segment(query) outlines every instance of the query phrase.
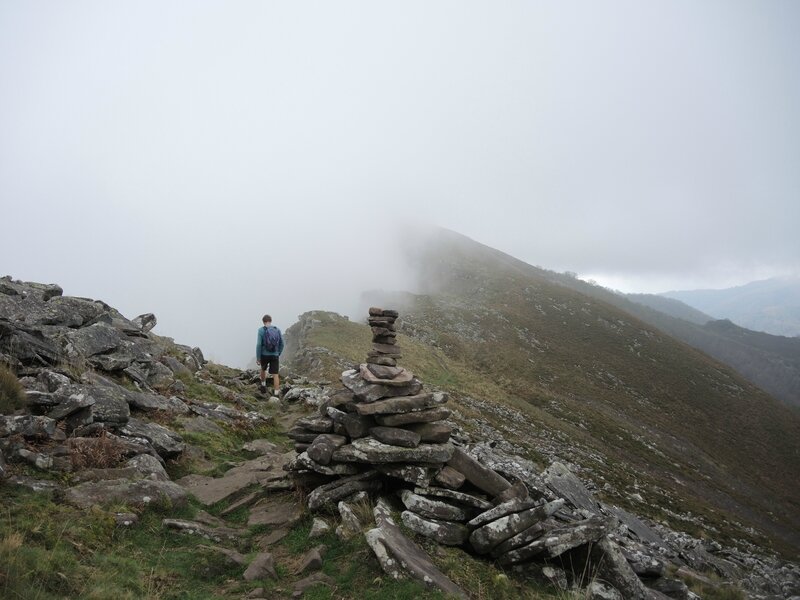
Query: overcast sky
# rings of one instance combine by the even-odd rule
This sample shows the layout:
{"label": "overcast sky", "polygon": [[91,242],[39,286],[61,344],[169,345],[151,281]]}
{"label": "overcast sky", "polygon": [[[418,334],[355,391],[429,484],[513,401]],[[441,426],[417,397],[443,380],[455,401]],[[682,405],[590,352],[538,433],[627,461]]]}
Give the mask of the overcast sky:
{"label": "overcast sky", "polygon": [[723,286],[798,271],[800,256],[800,2],[760,0],[480,2],[273,2],[261,1],[108,2],[0,1],[0,275],[62,284],[67,294],[104,299],[130,317],[152,310],[159,319],[158,332],[201,347],[214,359],[240,366],[254,351],[255,331],[265,311],[284,329],[308,308],[354,311],[361,290],[407,288],[411,280],[394,252],[396,237],[423,223],[447,227],[536,265],[573,272],[629,292]]}

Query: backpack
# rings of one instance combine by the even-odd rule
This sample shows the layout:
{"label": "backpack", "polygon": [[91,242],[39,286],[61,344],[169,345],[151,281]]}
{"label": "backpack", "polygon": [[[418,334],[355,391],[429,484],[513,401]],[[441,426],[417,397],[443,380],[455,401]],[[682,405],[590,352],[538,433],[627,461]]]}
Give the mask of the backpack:
{"label": "backpack", "polygon": [[275,327],[265,327],[264,335],[262,339],[262,350],[266,353],[277,353],[281,339],[280,331]]}

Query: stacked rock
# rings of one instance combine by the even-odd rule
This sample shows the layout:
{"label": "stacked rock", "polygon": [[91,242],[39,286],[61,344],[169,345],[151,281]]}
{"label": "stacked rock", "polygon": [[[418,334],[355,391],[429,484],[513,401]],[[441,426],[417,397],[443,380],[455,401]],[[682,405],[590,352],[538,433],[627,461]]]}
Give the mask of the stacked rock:
{"label": "stacked rock", "polygon": [[[372,329],[373,343],[365,363],[342,373],[341,381],[344,387],[321,405],[319,415],[299,419],[287,435],[295,441],[295,449],[300,453],[291,468],[299,475],[319,475],[333,477],[358,477],[350,481],[344,481],[348,489],[368,491],[379,488],[385,477],[389,486],[404,482],[417,486],[429,486],[433,480],[457,486],[458,478],[445,465],[453,456],[454,448],[450,442],[451,428],[440,421],[451,416],[445,406],[448,396],[439,392],[425,392],[421,381],[410,372],[396,363],[403,356],[396,342],[397,311],[371,308],[368,321]],[[337,480],[316,488],[308,497],[310,509],[333,505],[343,497],[344,490],[338,491]]]}
{"label": "stacked rock", "polygon": [[[569,549],[601,538],[611,525],[599,516],[583,521],[563,511],[565,500],[541,494],[532,499],[528,487],[520,480],[515,485],[450,442],[451,427],[442,421],[450,416],[445,393],[424,391],[422,382],[396,362],[403,356],[396,342],[396,311],[371,308],[368,321],[373,331],[373,345],[365,363],[342,373],[343,387],[320,406],[320,414],[299,419],[288,433],[299,454],[290,467],[300,483],[312,489],[306,498],[311,511],[335,510],[339,502],[362,493],[395,492],[404,507],[400,518],[408,528],[441,544],[465,547],[509,565],[555,556]],[[570,522],[562,521],[566,513]]]}

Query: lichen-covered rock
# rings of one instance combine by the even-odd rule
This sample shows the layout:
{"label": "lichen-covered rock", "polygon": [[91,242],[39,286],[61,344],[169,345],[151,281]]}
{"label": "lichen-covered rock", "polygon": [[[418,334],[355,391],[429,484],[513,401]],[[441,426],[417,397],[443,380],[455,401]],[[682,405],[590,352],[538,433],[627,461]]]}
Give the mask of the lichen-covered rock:
{"label": "lichen-covered rock", "polygon": [[359,400],[363,402],[373,402],[382,398],[394,396],[401,396],[418,394],[422,388],[421,382],[415,378],[408,383],[401,386],[374,384],[368,382],[363,379],[358,371],[354,370],[349,370],[342,373],[341,381],[355,396]]}
{"label": "lichen-covered rock", "polygon": [[428,466],[398,463],[400,464],[389,463],[387,464],[378,464],[374,465],[375,469],[384,475],[405,481],[416,486],[426,486],[430,484],[433,469]]}
{"label": "lichen-covered rock", "polygon": [[507,515],[529,509],[539,505],[539,502],[529,498],[525,499],[520,499],[514,498],[480,514],[467,523],[468,527],[475,529]]}
{"label": "lichen-covered rock", "polygon": [[502,565],[514,564],[524,562],[533,558],[553,558],[560,555],[569,550],[590,542],[595,542],[608,533],[613,524],[611,520],[598,517],[597,516],[549,531],[544,535],[527,545],[509,552],[499,558],[498,562]]}
{"label": "lichen-covered rock", "polygon": [[174,507],[186,505],[187,495],[185,490],[178,485],[170,481],[156,481],[148,479],[143,479],[138,481],[120,480],[109,480],[85,483],[66,489],[64,496],[66,502],[80,508],[89,508],[95,504],[109,504],[116,503],[123,504],[133,507],[145,507],[149,505],[166,503]]}
{"label": "lichen-covered rock", "polygon": [[498,495],[512,485],[507,480],[494,471],[483,465],[467,454],[458,447],[449,461],[448,465],[463,474],[468,481],[480,489],[488,493],[493,497]]}
{"label": "lichen-covered rock", "polygon": [[143,439],[150,443],[159,455],[166,459],[180,455],[185,450],[185,444],[180,436],[175,432],[165,427],[155,423],[148,423],[132,417],[128,422],[121,430],[122,434],[129,437]]}
{"label": "lichen-covered rock", "polygon": [[506,515],[481,526],[474,530],[470,536],[470,542],[475,551],[484,555],[506,540],[516,535],[548,517],[563,506],[563,502],[553,502]]}
{"label": "lichen-covered rock", "polygon": [[384,444],[372,438],[361,438],[339,448],[333,453],[332,460],[339,462],[359,462],[368,464],[383,463],[396,463],[405,462],[431,464],[441,464],[446,462],[451,458],[454,448],[449,444],[434,445],[428,444],[421,444],[415,448],[406,448]]}
{"label": "lichen-covered rock", "polygon": [[543,474],[546,485],[558,496],[564,498],[576,508],[584,509],[596,514],[600,511],[596,500],[579,479],[564,465],[558,462],[554,462],[545,470]]}
{"label": "lichen-covered rock", "polygon": [[0,437],[3,437],[17,434],[27,438],[50,438],[55,434],[56,428],[56,421],[51,418],[43,416],[24,415],[20,416],[6,416],[0,415]]}
{"label": "lichen-covered rock", "polygon": [[453,490],[430,486],[432,487],[418,487],[414,489],[414,492],[419,495],[435,497],[444,497],[455,501],[466,506],[473,507],[483,511],[493,508],[491,502],[473,495]]}
{"label": "lichen-covered rock", "polygon": [[406,489],[402,489],[399,493],[401,500],[407,509],[421,516],[440,520],[465,522],[474,512],[439,500],[433,500],[414,493]]}
{"label": "lichen-covered rock", "polygon": [[361,471],[356,464],[350,463],[335,463],[331,462],[327,465],[322,465],[315,462],[309,455],[307,450],[298,455],[293,464],[293,468],[298,468],[312,470],[320,474],[333,476],[352,475],[359,473]]}
{"label": "lichen-covered rock", "polygon": [[469,531],[463,524],[447,521],[442,521],[430,518],[425,518],[414,512],[406,510],[401,513],[401,518],[404,524],[410,529],[443,545],[458,546],[465,543],[469,535]]}
{"label": "lichen-covered rock", "polygon": [[345,499],[359,491],[377,491],[380,487],[380,482],[376,480],[377,472],[373,470],[347,477],[342,478],[316,488],[307,496],[307,503],[310,510],[315,511],[326,509],[332,511],[336,509],[339,501]]}

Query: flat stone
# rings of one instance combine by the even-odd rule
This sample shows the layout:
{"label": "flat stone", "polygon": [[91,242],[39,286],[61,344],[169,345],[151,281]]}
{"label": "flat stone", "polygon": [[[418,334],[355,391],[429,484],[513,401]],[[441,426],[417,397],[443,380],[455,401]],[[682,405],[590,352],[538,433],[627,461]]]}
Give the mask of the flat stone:
{"label": "flat stone", "polygon": [[414,493],[406,489],[402,489],[399,493],[401,500],[407,509],[421,516],[440,520],[466,522],[474,513],[473,511],[437,500],[433,500]]}
{"label": "flat stone", "polygon": [[421,442],[438,443],[444,443],[449,441],[452,431],[452,427],[443,423],[411,423],[402,427],[420,435]]}
{"label": "flat stone", "polygon": [[200,433],[223,434],[223,429],[212,420],[202,416],[197,416],[195,417],[182,419],[178,419],[178,421],[185,432],[196,433]]}
{"label": "flat stone", "polygon": [[367,356],[366,363],[369,364],[379,365],[386,366],[397,366],[397,360],[388,356],[382,355],[378,355],[376,356]]}
{"label": "flat stone", "polygon": [[448,489],[436,487],[418,487],[413,490],[417,494],[425,496],[442,497],[450,499],[465,505],[477,508],[483,511],[489,510],[493,508],[493,504],[486,500],[473,495]]}
{"label": "flat stone", "polygon": [[327,466],[330,462],[334,451],[347,443],[347,438],[341,435],[329,434],[322,434],[313,441],[306,452],[311,459],[318,464]]}
{"label": "flat stone", "polygon": [[136,481],[122,480],[109,480],[83,483],[65,490],[64,498],[66,502],[79,508],[87,509],[96,504],[100,505],[118,503],[133,507],[144,507],[154,504],[166,503],[174,507],[186,505],[187,493],[176,483],[169,481],[155,481],[146,479]]}
{"label": "flat stone", "polygon": [[578,478],[566,466],[559,462],[553,462],[543,473],[544,481],[548,487],[559,497],[565,498],[570,504],[576,508],[588,510],[593,513],[598,513],[599,509],[597,501]]}
{"label": "flat stone", "polygon": [[278,579],[274,564],[274,560],[271,554],[267,552],[260,552],[256,556],[245,571],[243,576],[246,581],[252,581],[269,578],[274,580]]}
{"label": "flat stone", "polygon": [[420,442],[420,436],[413,432],[403,429],[379,426],[370,429],[370,434],[379,441],[386,444],[404,447],[413,448],[417,447]]}
{"label": "flat stone", "polygon": [[246,495],[231,504],[219,513],[224,517],[243,507],[249,506],[261,498],[262,494],[258,491]]}
{"label": "flat stone", "polygon": [[620,547],[607,536],[603,536],[591,549],[591,554],[595,559],[594,564],[598,565],[597,576],[602,580],[610,584],[620,592],[622,598],[626,600],[645,600],[647,596],[647,590],[626,559]]}
{"label": "flat stone", "polygon": [[21,435],[26,438],[51,438],[55,433],[57,424],[55,420],[49,417],[28,415],[18,416],[6,416],[0,415],[0,437],[4,437],[17,434]]}
{"label": "flat stone", "polygon": [[126,397],[128,402],[131,407],[144,411],[160,411],[172,414],[187,414],[191,412],[189,406],[184,402],[175,396],[167,398],[155,394],[142,392],[138,393],[129,391]]}
{"label": "flat stone", "polygon": [[384,426],[395,426],[406,425],[412,423],[432,422],[449,418],[451,414],[450,410],[443,408],[434,408],[399,414],[383,415],[376,416],[377,423]]}
{"label": "flat stone", "polygon": [[318,416],[314,417],[306,417],[299,419],[295,422],[295,426],[314,432],[323,433],[328,433],[332,431],[333,426],[333,422],[329,417]]}
{"label": "flat stone", "polygon": [[366,364],[362,364],[359,371],[361,376],[364,381],[371,384],[384,385],[392,387],[405,387],[412,381],[414,377],[412,373],[404,368],[392,367],[381,367],[384,369],[391,369],[393,373],[397,369],[397,374],[389,378],[382,378],[376,375],[373,371],[377,370],[380,368],[375,365]]}
{"label": "flat stone", "polygon": [[372,438],[360,438],[336,450],[333,455],[333,460],[339,462],[360,462],[370,464],[408,462],[428,464],[439,464],[446,463],[453,455],[454,447],[450,444],[421,444],[416,448],[406,448],[384,444]]}
{"label": "flat stone", "polygon": [[509,482],[499,474],[483,465],[474,459],[459,448],[455,450],[453,456],[447,464],[464,475],[467,481],[494,497],[498,495],[511,486]]}
{"label": "flat stone", "polygon": [[357,404],[356,408],[359,414],[364,415],[392,415],[400,413],[406,413],[423,410],[439,406],[447,402],[447,396],[442,392],[419,394],[413,396],[393,397],[382,400],[375,401],[367,404]]}
{"label": "flat stone", "polygon": [[435,475],[435,482],[444,487],[455,490],[456,489],[461,488],[465,481],[464,475],[449,466],[445,466]]}
{"label": "flat stone", "polygon": [[258,547],[264,549],[269,547],[275,544],[287,536],[289,532],[288,528],[284,527],[281,527],[260,538],[257,543]]}
{"label": "flat stone", "polygon": [[278,448],[276,444],[265,439],[256,439],[245,443],[242,447],[244,451],[256,453],[260,455],[272,454],[277,452]]}
{"label": "flat stone", "polygon": [[[400,367],[395,367],[383,366],[372,364],[360,365],[373,376],[379,379],[388,380],[392,380],[410,373],[408,370]],[[410,381],[410,376],[408,380]]]}
{"label": "flat stone", "polygon": [[515,498],[498,505],[491,509],[482,513],[473,519],[467,524],[470,528],[475,529],[498,519],[514,513],[536,507],[538,502],[529,498],[522,500]]}
{"label": "flat stone", "polygon": [[603,505],[606,510],[612,515],[619,519],[640,541],[655,545],[664,548],[666,545],[662,537],[656,531],[637,516],[617,506]]}
{"label": "flat stone", "polygon": [[504,565],[514,564],[527,561],[536,558],[553,558],[560,555],[569,550],[590,542],[596,542],[605,535],[611,529],[612,521],[601,517],[593,517],[586,520],[577,522],[549,531],[544,535],[525,546],[510,551],[498,559],[499,564]]}
{"label": "flat stone", "polygon": [[295,426],[290,429],[286,434],[289,438],[298,442],[307,443],[312,443],[321,434],[316,432],[311,431]]}
{"label": "flat stone", "polygon": [[468,529],[463,524],[422,517],[414,512],[406,510],[401,513],[401,518],[404,524],[410,529],[443,545],[458,546],[465,543],[469,535]]}
{"label": "flat stone", "polygon": [[293,593],[293,598],[300,598],[311,588],[317,585],[324,585],[333,588],[336,584],[334,579],[327,575],[321,572],[316,572],[298,581],[294,584]]}
{"label": "flat stone", "polygon": [[309,455],[307,451],[297,456],[294,465],[295,470],[300,469],[308,469],[324,475],[338,476],[341,475],[353,475],[360,472],[359,468],[354,464],[350,463],[335,463],[329,461],[329,465],[323,465],[316,463]]}
{"label": "flat stone", "polygon": [[266,501],[264,501],[253,507],[250,513],[248,521],[248,526],[260,525],[283,526],[290,527],[301,519],[301,506],[293,500],[271,498]]}
{"label": "flat stone", "polygon": [[168,481],[170,479],[161,461],[153,456],[146,454],[141,454],[130,458],[126,463],[126,467],[135,469],[143,477],[164,481]]}
{"label": "flat stone", "polygon": [[432,468],[425,466],[399,463],[399,464],[388,463],[390,464],[378,464],[374,465],[375,469],[387,476],[402,480],[417,486],[425,486],[429,485],[432,475]]}
{"label": "flat stone", "polygon": [[356,475],[342,478],[316,488],[307,496],[308,508],[313,511],[319,511],[325,509],[332,511],[336,509],[339,501],[344,500],[359,491],[376,491],[380,486],[380,482],[376,480],[377,472],[373,470]]}
{"label": "flat stone", "polygon": [[73,394],[66,400],[58,404],[47,416],[52,419],[56,420],[60,420],[84,408],[91,406],[95,403],[95,399],[83,394]]}
{"label": "flat stone", "polygon": [[194,521],[168,518],[162,520],[162,525],[167,528],[191,535],[202,537],[218,543],[222,543],[228,541],[238,541],[247,533],[242,530],[229,528],[222,526],[212,526]]}
{"label": "flat stone", "polygon": [[372,345],[371,353],[377,355],[385,355],[390,356],[394,358],[401,358],[402,356],[400,347],[396,344],[389,344],[377,343],[373,342]]}
{"label": "flat stone", "polygon": [[[167,428],[156,423],[140,421],[139,419],[131,418],[120,431],[123,435],[136,438],[142,438],[146,440],[151,444],[158,454],[164,458],[171,458],[180,455],[186,447],[183,440],[178,434]],[[93,408],[97,406],[96,403]]]}
{"label": "flat stone", "polygon": [[216,478],[194,474],[183,477],[176,482],[189,492],[205,505],[209,506],[228,498],[236,496],[252,485],[259,484],[263,487],[272,482],[286,480],[287,475],[283,468],[290,460],[286,454],[267,454],[246,462],[229,470],[221,477]]}
{"label": "flat stone", "polygon": [[385,397],[402,396],[418,394],[422,388],[422,384],[418,379],[414,378],[408,383],[401,385],[374,384],[368,382],[363,379],[358,371],[354,370],[349,370],[342,373],[342,382],[354,395],[359,400],[363,402],[373,402]]}
{"label": "flat stone", "polygon": [[491,550],[491,557],[496,558],[510,551],[524,546],[541,537],[549,530],[553,529],[558,526],[552,524],[550,518],[543,521],[536,523],[524,530],[501,543]]}
{"label": "flat stone", "polygon": [[382,326],[374,323],[370,323],[373,336],[373,341],[378,341],[378,338],[385,337],[396,337],[396,328],[394,327],[391,328]]}
{"label": "flat stone", "polygon": [[509,514],[479,527],[470,534],[470,543],[477,553],[484,555],[506,540],[529,528],[536,523],[542,521],[562,507],[564,502],[559,500],[540,506]]}
{"label": "flat stone", "polygon": [[373,511],[378,526],[365,534],[365,538],[375,554],[384,570],[390,577],[398,579],[406,575],[429,586],[440,590],[446,594],[464,600],[468,598],[467,594],[456,585],[433,564],[428,556],[420,547],[405,536],[391,518],[391,507],[382,497],[376,504]]}

